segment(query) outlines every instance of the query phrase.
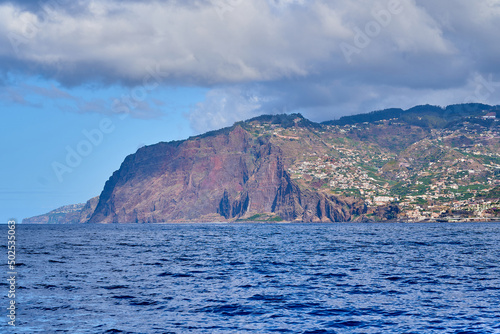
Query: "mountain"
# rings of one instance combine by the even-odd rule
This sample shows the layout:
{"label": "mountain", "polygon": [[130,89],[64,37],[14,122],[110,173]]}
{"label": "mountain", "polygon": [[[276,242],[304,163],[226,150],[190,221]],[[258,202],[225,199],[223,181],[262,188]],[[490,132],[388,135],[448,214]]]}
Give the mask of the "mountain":
{"label": "mountain", "polygon": [[135,222],[152,223],[168,221],[212,221],[238,219],[263,214],[274,220],[327,221],[344,221],[351,220],[354,214],[363,214],[366,209],[361,199],[349,199],[326,194],[308,189],[300,189],[297,183],[292,180],[285,167],[285,158],[282,149],[266,136],[256,137],[238,125],[231,128],[179,142],[164,143],[142,148],[137,153],[126,158],[119,170],[106,183],[95,211],[88,222],[95,223],[122,223]]}
{"label": "mountain", "polygon": [[482,116],[485,112],[492,111],[498,111],[498,106],[492,106],[476,103],[463,104],[451,105],[444,108],[438,106],[426,105],[416,106],[407,110],[396,108],[392,108],[378,111],[374,111],[369,113],[342,117],[338,120],[327,121],[322,123],[328,125],[352,125],[367,122],[372,123],[378,121],[397,119],[408,124],[426,127],[443,127],[453,121],[460,120],[467,117],[475,117]]}
{"label": "mountain", "polygon": [[499,216],[500,158],[500,124],[495,117],[499,107],[478,104],[464,104],[445,107],[419,106],[407,110],[389,109],[362,115],[348,116],[335,121],[320,123],[311,122],[299,114],[261,116],[181,141],[162,143],[144,147],[128,157],[106,183],[94,211],[90,205],[81,213],[67,212],[67,218],[52,218],[51,222],[139,223],[215,221],[300,221],[309,222],[401,220],[447,220],[494,219]]}
{"label": "mountain", "polygon": [[99,197],[97,196],[84,203],[63,206],[57,209],[53,210],[46,214],[41,215],[29,218],[23,219],[22,223],[31,224],[59,224],[80,223],[84,223],[88,221],[95,209],[98,203]]}

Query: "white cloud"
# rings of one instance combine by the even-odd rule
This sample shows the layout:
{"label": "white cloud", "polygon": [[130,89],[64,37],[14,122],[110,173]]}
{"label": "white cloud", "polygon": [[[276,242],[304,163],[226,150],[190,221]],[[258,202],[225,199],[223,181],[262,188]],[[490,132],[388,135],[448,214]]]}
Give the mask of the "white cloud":
{"label": "white cloud", "polygon": [[[73,2],[44,11],[34,0],[28,7],[22,2],[7,2],[0,0],[0,74],[19,73],[44,76],[69,86],[98,81],[106,84],[119,83],[130,86],[141,85],[150,68],[160,68],[164,85],[182,86],[193,85],[213,88],[213,92],[194,110],[191,118],[196,129],[219,127],[257,112],[270,112],[274,110],[303,111],[318,119],[333,110],[337,113],[369,111],[371,107],[394,101],[422,101],[427,97],[442,104],[457,102],[469,95],[470,83],[476,75],[500,77],[498,31],[500,24],[500,5],[498,0],[444,0],[440,1],[422,0],[338,0],[246,0],[126,1],[110,0]],[[383,22],[375,13],[387,12],[394,3],[402,9]],[[341,47],[342,43],[356,47],[348,63]],[[370,38],[361,46],[355,44],[360,31]],[[244,92],[252,88],[259,102],[248,99]],[[484,102],[498,103],[497,95],[493,94]],[[205,123],[197,116],[206,115]],[[52,4],[68,0],[53,0]]]}
{"label": "white cloud", "polygon": [[[385,9],[385,2],[374,3],[363,1],[269,1],[228,1],[200,2],[194,6],[179,5],[175,2],[121,2],[109,0],[85,2],[86,8],[78,15],[66,12],[62,7],[33,13],[8,3],[0,5],[0,31],[14,42],[14,49],[7,39],[2,40],[1,56],[30,64],[49,76],[57,69],[60,81],[76,84],[97,79],[137,83],[145,76],[147,67],[158,65],[167,73],[169,82],[182,84],[191,83],[203,85],[279,80],[285,78],[299,78],[316,73],[327,67],[333,70],[341,70],[346,65],[338,46],[343,41],[349,42],[355,34],[353,27],[363,28],[374,19],[372,12]],[[375,47],[366,49],[364,60],[377,49],[375,63],[383,62],[402,53],[448,55],[456,52],[452,43],[444,38],[440,25],[425,9],[408,0],[401,0],[403,12],[393,19],[389,26],[383,28],[383,36],[372,43]],[[221,2],[231,9],[219,15]]]}
{"label": "white cloud", "polygon": [[238,121],[248,119],[258,115],[262,102],[260,97],[251,93],[245,92],[238,88],[228,88],[214,89],[207,93],[205,101],[198,103],[192,111],[186,115],[195,131],[202,132],[213,130],[232,125]]}

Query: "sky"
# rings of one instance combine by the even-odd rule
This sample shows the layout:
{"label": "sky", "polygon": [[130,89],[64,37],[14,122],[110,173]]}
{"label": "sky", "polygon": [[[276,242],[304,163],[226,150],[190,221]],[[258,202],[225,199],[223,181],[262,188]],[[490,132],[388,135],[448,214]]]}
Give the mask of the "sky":
{"label": "sky", "polygon": [[83,202],[100,193],[106,181],[126,157],[144,145],[182,139],[262,114],[299,112],[313,121],[325,121],[348,115],[394,107],[407,108],[421,104],[445,105],[468,102],[500,104],[500,0],[383,0],[379,1],[351,0],[108,0],[92,1],[64,0],[0,1],[0,222],[44,213],[63,205]]}

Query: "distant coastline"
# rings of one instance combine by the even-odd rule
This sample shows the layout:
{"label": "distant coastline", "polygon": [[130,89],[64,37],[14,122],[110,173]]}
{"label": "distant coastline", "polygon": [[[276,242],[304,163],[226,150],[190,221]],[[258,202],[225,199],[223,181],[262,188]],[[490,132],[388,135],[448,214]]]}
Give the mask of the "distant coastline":
{"label": "distant coastline", "polygon": [[500,107],[481,104],[463,104],[444,107],[425,105],[404,110],[393,108],[316,124],[299,114],[264,115],[236,123],[232,126],[183,140],[143,147],[126,158],[119,169],[107,181],[101,194],[85,203],[65,206],[42,215],[25,219],[24,223],[58,224],[81,223],[139,223],[224,221],[229,222],[447,222],[486,222],[500,220]]}

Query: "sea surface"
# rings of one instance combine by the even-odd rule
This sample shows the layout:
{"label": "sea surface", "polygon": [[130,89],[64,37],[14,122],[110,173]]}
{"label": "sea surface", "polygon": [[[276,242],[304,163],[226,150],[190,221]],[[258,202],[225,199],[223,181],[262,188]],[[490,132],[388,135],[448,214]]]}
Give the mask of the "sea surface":
{"label": "sea surface", "polygon": [[[214,224],[117,225],[17,225],[17,313],[15,331],[7,325],[6,257],[1,266],[3,272],[0,333],[353,333],[500,333],[500,223],[428,224]],[[3,225],[0,230],[6,238],[0,249],[6,253],[7,228]]]}

